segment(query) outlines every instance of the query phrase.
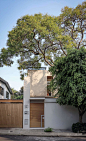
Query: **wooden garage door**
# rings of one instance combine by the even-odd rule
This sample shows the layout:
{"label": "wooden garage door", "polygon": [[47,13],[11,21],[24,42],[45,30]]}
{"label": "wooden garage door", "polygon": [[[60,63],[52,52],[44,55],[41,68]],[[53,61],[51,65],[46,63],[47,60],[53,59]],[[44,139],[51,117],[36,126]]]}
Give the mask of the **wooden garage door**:
{"label": "wooden garage door", "polygon": [[[44,115],[44,103],[30,103],[30,127],[34,127],[32,128],[37,127],[41,127],[41,115]],[[42,119],[42,127],[44,127],[44,119]]]}
{"label": "wooden garage door", "polygon": [[23,104],[21,103],[0,103],[0,127],[6,127],[10,128],[8,127],[13,128],[11,127],[15,128],[13,127],[18,128],[22,128],[23,126]]}

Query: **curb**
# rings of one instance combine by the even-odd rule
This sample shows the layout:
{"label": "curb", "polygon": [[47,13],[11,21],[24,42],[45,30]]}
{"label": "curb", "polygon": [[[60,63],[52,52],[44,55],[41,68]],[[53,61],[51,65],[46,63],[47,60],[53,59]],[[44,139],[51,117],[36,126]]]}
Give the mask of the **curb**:
{"label": "curb", "polygon": [[20,136],[31,136],[44,137],[86,137],[86,134],[78,133],[47,133],[49,134],[42,132],[44,133],[39,133],[41,134],[37,133],[32,134],[30,133],[0,133],[0,135],[7,135]]}

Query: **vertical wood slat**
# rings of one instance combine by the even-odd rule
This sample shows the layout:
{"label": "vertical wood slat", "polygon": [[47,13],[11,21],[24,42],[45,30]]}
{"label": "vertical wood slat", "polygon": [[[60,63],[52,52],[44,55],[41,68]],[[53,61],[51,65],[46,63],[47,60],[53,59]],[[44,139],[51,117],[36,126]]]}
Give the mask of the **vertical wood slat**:
{"label": "vertical wood slat", "polygon": [[0,127],[4,127],[13,128],[11,127],[16,128],[22,128],[23,126],[23,104],[21,103],[0,103]]}
{"label": "vertical wood slat", "polygon": [[[44,115],[44,103],[30,103],[30,127],[34,127],[33,128],[37,127],[41,127],[41,115]],[[42,121],[42,127],[44,127],[44,118]]]}

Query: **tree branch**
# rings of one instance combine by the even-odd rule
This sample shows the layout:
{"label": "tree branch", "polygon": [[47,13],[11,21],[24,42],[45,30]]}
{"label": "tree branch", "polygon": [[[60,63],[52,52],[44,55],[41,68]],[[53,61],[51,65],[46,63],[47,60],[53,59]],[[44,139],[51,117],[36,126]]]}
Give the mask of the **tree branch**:
{"label": "tree branch", "polygon": [[66,52],[63,50],[61,42],[59,40],[59,42],[61,49],[66,56],[67,56]]}
{"label": "tree branch", "polygon": [[82,23],[82,19],[81,21],[81,26],[80,24],[81,31],[81,35],[82,33],[81,39],[78,45],[78,50],[83,39],[83,34]]}

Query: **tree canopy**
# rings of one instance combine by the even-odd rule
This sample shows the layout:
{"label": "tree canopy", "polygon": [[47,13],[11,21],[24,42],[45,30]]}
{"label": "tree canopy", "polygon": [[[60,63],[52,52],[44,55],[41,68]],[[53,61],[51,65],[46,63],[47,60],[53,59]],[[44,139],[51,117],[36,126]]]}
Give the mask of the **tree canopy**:
{"label": "tree canopy", "polygon": [[55,65],[50,68],[50,72],[52,72],[53,80],[51,82],[51,86],[53,91],[57,90],[58,88],[58,93],[57,91],[56,96],[58,96],[57,101],[60,105],[71,105],[77,108],[78,108],[79,114],[79,122],[82,122],[82,117],[83,115],[86,111],[86,49],[82,48],[78,50],[76,49],[75,49],[68,51],[68,53],[66,57],[62,57],[58,60],[57,58],[54,63],[54,64]]}
{"label": "tree canopy", "polygon": [[12,90],[13,96],[12,94],[11,99],[23,99],[23,86],[22,86],[19,91],[18,91],[13,88],[11,88]]}
{"label": "tree canopy", "polygon": [[6,65],[11,66],[12,63],[13,65],[13,56],[18,57],[17,60],[19,66],[18,68],[22,74],[22,70],[28,69],[30,67],[39,67],[41,66],[41,62],[44,62],[45,65],[48,65],[53,66],[55,58],[63,55],[67,56],[67,49],[72,48],[76,48],[78,49],[83,46],[86,46],[86,41],[85,37],[86,31],[86,1],[74,8],[65,7],[61,10],[61,14],[57,17],[48,15],[37,14],[33,15],[27,15],[17,20],[16,26],[10,31],[9,31],[7,43],[7,48],[3,48],[1,49],[0,58],[0,66]]}

